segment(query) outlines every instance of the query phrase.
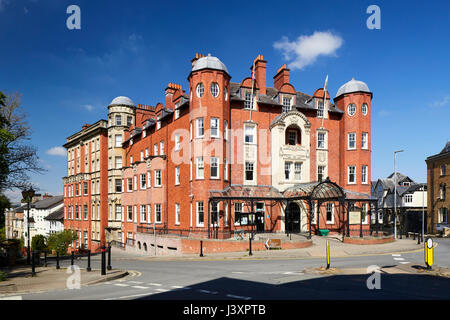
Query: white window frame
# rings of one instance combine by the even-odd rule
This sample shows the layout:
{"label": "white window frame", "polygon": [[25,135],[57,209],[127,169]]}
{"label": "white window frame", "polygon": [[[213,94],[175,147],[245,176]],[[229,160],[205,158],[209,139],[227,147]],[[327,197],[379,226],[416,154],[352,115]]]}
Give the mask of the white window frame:
{"label": "white window frame", "polygon": [[175,151],[179,151],[180,149],[180,136],[179,134],[175,134]]}
{"label": "white window frame", "polygon": [[212,82],[210,86],[210,90],[211,94],[214,98],[217,98],[219,95],[220,91],[219,84],[215,82]]}
{"label": "white window frame", "polygon": [[302,179],[302,169],[303,163],[301,162],[295,162],[294,165],[294,179],[297,181],[301,181]]}
{"label": "white window frame", "polygon": [[147,178],[145,172],[144,174],[140,174],[140,189],[142,190],[147,188]]}
{"label": "white window frame", "polygon": [[[132,222],[133,220],[133,206],[129,206],[125,207],[127,208],[127,217],[126,215],[127,222]],[[131,209],[131,220],[130,217],[130,207]]]}
{"label": "white window frame", "polygon": [[[211,157],[210,160],[210,179],[220,179],[220,174],[219,169],[220,167],[219,162],[219,158],[217,157]],[[216,169],[216,174],[214,177],[212,174],[212,170],[214,166]]]}
{"label": "white window frame", "polygon": [[179,203],[175,203],[175,223],[176,225],[180,225],[180,205]]}
{"label": "white window frame", "polygon": [[[147,222],[147,218],[146,205],[140,205],[140,220],[141,224],[143,222]],[[145,218],[144,216],[145,213]]]}
{"label": "white window frame", "polygon": [[[317,148],[320,149],[326,149],[326,133],[324,132],[318,132],[317,135]],[[320,139],[320,137],[323,137],[323,139]]]}
{"label": "white window frame", "polygon": [[220,136],[220,131],[219,133],[220,127],[220,120],[219,118],[211,117],[210,120],[210,132],[211,138],[219,138]]}
{"label": "white window frame", "polygon": [[[196,119],[196,138],[203,138],[204,136],[204,118],[202,117]],[[200,132],[200,128],[201,130],[201,135]],[[200,125],[201,123],[201,127]]]}
{"label": "white window frame", "polygon": [[202,98],[204,95],[205,87],[204,89],[204,84],[201,82],[197,84],[196,89],[196,94],[198,98]]}
{"label": "white window frame", "polygon": [[[205,214],[204,213],[204,202],[202,201],[196,201],[196,226],[199,227],[204,227]],[[199,219],[200,213],[200,203],[201,205],[202,211],[201,211],[203,215],[203,220],[201,223]]]}
{"label": "white window frame", "polygon": [[[348,166],[347,169],[347,184],[356,184],[357,179],[356,172],[356,166],[352,165],[353,166]],[[350,182],[351,167],[352,169],[353,167],[354,177],[354,181],[352,182]]]}
{"label": "white window frame", "polygon": [[367,150],[368,148],[368,133],[364,132],[362,134],[361,147],[362,149]]}
{"label": "white window frame", "polygon": [[[290,181],[291,179],[292,163],[291,161],[285,161],[284,166],[284,180],[286,181]],[[287,176],[286,178],[286,174],[287,172]]]}
{"label": "white window frame", "polygon": [[[330,224],[333,225],[334,223],[334,203],[332,203],[328,202],[327,204],[326,202],[326,224]],[[329,205],[332,205],[330,206],[331,208],[331,220],[328,220],[328,216],[327,216],[329,208]]]}
{"label": "white window frame", "polygon": [[[245,161],[244,166],[244,181],[254,182],[256,177],[255,171],[255,162],[251,161]],[[247,177],[247,173],[246,175],[247,169],[247,163],[252,165],[252,180],[248,180]]]}
{"label": "white window frame", "polygon": [[176,166],[178,167],[175,167],[175,185],[179,185],[180,183],[180,166]]}
{"label": "white window frame", "polygon": [[362,167],[361,180],[362,184],[368,184],[368,167],[367,165],[363,165]]}
{"label": "white window frame", "polygon": [[[256,133],[256,125],[250,124],[244,124],[244,143],[246,144],[250,144],[254,145],[257,144]],[[251,137],[252,138],[251,140],[253,141],[247,141],[247,137]],[[250,131],[249,134],[247,134],[247,129],[251,130]]]}
{"label": "white window frame", "polygon": [[[154,217],[154,222],[157,224],[161,223],[162,217],[162,209],[161,204],[155,204]],[[159,211],[159,219],[157,219],[157,215]]]}
{"label": "white window frame", "polygon": [[165,155],[164,142],[164,140],[160,141],[160,155]]}
{"label": "white window frame", "polygon": [[[204,162],[203,157],[197,157],[196,160],[196,180],[199,180],[204,179],[204,171],[205,171],[204,167]],[[200,170],[201,168],[202,170],[202,175],[199,174]]]}
{"label": "white window frame", "polygon": [[226,180],[227,182],[228,178],[228,163],[226,159],[224,159],[224,180]]}
{"label": "white window frame", "polygon": [[[357,141],[356,140],[356,133],[354,132],[350,133],[348,133],[348,150],[355,150],[356,148]],[[351,142],[352,140],[353,142],[353,147],[351,147]],[[351,137],[354,137],[353,141],[351,138]]]}
{"label": "white window frame", "polygon": [[[161,187],[162,185],[162,177],[161,170],[154,170],[154,177],[155,179],[154,183],[154,187]],[[159,178],[159,182],[158,184],[158,180]]]}

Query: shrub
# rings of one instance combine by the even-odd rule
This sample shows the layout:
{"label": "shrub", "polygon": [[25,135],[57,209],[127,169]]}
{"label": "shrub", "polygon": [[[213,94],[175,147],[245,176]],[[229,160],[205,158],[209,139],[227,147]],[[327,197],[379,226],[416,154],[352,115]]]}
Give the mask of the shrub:
{"label": "shrub", "polygon": [[0,282],[6,280],[7,276],[7,273],[0,271]]}
{"label": "shrub", "polygon": [[60,254],[61,255],[63,255],[67,253],[68,246],[74,241],[78,238],[76,233],[74,231],[70,230],[63,230],[63,231],[52,234],[48,237],[47,241],[48,249],[50,250],[54,250]]}
{"label": "shrub", "polygon": [[47,250],[47,243],[46,239],[43,235],[37,234],[39,235],[35,235],[32,239],[32,243],[31,246],[33,250],[37,250],[42,252]]}

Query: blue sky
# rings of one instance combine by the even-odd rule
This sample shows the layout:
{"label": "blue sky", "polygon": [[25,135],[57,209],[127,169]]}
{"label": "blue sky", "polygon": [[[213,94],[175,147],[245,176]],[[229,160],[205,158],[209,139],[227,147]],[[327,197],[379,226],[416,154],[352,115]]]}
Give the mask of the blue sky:
{"label": "blue sky", "polygon": [[[393,171],[393,150],[405,149],[398,157],[398,170],[418,181],[426,181],[425,157],[440,152],[449,137],[450,103],[449,22],[450,2],[446,1],[288,1],[128,1],[0,0],[0,90],[9,93],[17,91],[22,94],[22,102],[33,130],[31,143],[38,146],[38,154],[48,173],[31,177],[42,191],[57,194],[62,194],[62,178],[66,173],[65,156],[48,153],[52,148],[63,146],[66,137],[78,131],[84,123],[92,123],[107,116],[106,106],[116,96],[127,95],[135,102],[153,105],[164,100],[164,90],[169,81],[187,86],[187,78],[195,52],[217,56],[225,63],[234,82],[249,75],[249,67],[257,54],[263,54],[268,63],[267,75],[268,85],[273,86],[272,76],[283,63],[299,68],[291,68],[290,78],[297,90],[312,94],[316,88],[321,87],[327,74],[329,92],[334,97],[339,87],[353,77],[367,83],[374,96],[372,104],[372,180],[386,176]],[[68,30],[66,26],[67,8],[71,3],[81,7],[81,30]],[[367,6],[377,4],[381,10],[381,30],[369,30],[366,26]],[[319,43],[313,49],[301,48],[301,39],[315,40],[319,32],[337,40],[334,45]],[[283,42],[295,51],[286,59],[286,50],[275,48],[274,43]]]}

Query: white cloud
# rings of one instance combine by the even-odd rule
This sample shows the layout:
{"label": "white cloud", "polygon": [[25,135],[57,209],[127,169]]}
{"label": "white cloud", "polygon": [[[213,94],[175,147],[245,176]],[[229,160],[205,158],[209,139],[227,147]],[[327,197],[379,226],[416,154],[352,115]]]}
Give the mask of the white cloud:
{"label": "white cloud", "polygon": [[380,110],[378,113],[379,116],[382,117],[386,117],[392,114],[390,113],[392,112],[385,110]]}
{"label": "white cloud", "polygon": [[289,61],[289,68],[294,69],[302,69],[308,65],[313,64],[319,56],[336,56],[336,50],[342,46],[343,40],[340,36],[332,34],[331,32],[322,32],[316,31],[311,35],[302,35],[297,38],[297,40],[291,42],[285,35],[278,41],[273,44],[274,48],[281,51],[285,59]]}
{"label": "white cloud", "polygon": [[66,156],[66,149],[62,147],[56,146],[46,151],[46,153],[50,155],[61,156]]}
{"label": "white cloud", "polygon": [[95,108],[91,105],[87,104],[82,106],[88,111],[91,111]]}
{"label": "white cloud", "polygon": [[448,95],[446,96],[440,100],[434,102],[429,105],[431,107],[441,107],[447,105],[450,101],[450,95]]}

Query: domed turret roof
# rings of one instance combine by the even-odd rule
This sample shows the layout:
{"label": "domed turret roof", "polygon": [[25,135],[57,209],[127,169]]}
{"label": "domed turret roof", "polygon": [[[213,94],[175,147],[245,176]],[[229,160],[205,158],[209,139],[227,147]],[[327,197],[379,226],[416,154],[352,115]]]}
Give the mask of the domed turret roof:
{"label": "domed turret roof", "polygon": [[208,56],[204,57],[198,59],[193,66],[192,71],[192,72],[204,69],[211,69],[225,71],[228,75],[228,71],[225,65],[216,57],[212,56],[209,53]]}
{"label": "domed turret roof", "polygon": [[340,87],[336,95],[336,98],[344,94],[356,92],[366,92],[371,93],[367,85],[367,84],[362,81],[356,80],[353,78],[349,81]]}
{"label": "domed turret roof", "polygon": [[131,106],[135,106],[133,101],[129,98],[124,96],[118,96],[111,101],[110,105],[122,105]]}

